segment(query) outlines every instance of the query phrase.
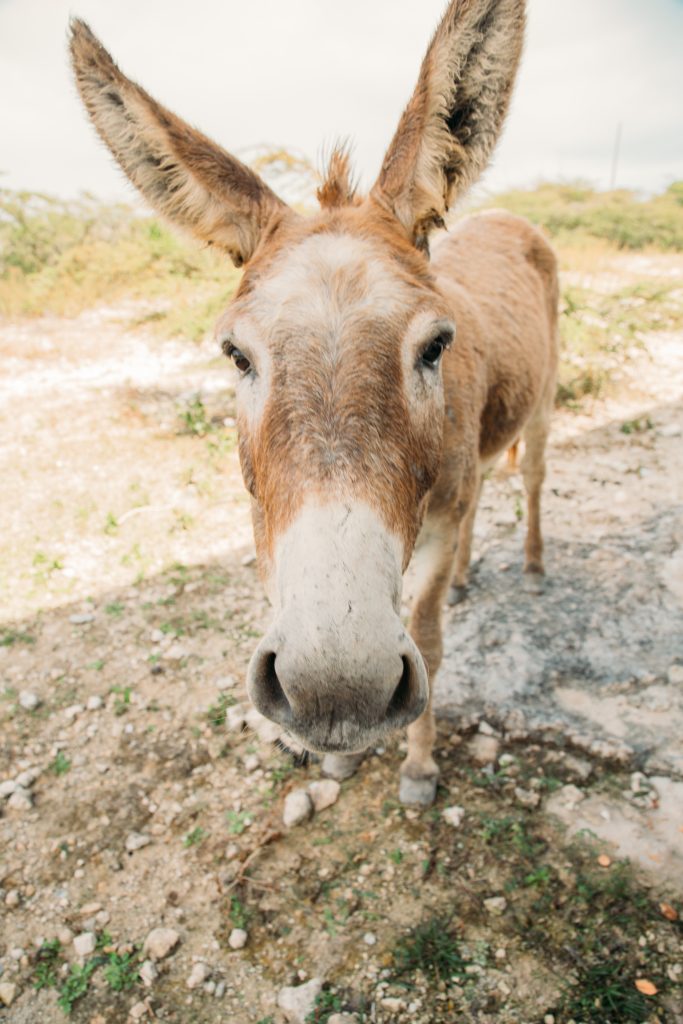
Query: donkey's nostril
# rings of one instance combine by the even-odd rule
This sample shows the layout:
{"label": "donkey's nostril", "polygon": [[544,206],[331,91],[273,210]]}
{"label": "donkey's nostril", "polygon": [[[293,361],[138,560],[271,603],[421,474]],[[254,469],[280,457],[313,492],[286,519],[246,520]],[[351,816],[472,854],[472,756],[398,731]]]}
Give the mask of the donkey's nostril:
{"label": "donkey's nostril", "polygon": [[387,716],[389,719],[402,717],[411,712],[411,706],[413,703],[413,689],[411,677],[412,673],[410,663],[407,657],[402,656],[403,669],[402,674],[389,702],[387,710]]}
{"label": "donkey's nostril", "polygon": [[254,674],[252,698],[258,710],[267,717],[285,726],[291,720],[292,714],[291,706],[278,677],[276,669],[276,655],[273,651],[263,654]]}

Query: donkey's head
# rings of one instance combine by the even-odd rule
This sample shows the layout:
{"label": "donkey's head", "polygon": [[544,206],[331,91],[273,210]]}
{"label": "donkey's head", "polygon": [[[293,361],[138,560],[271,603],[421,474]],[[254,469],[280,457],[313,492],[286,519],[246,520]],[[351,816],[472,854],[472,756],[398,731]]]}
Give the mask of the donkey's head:
{"label": "donkey's head", "polygon": [[452,202],[483,170],[504,121],[520,52],[524,18],[524,0],[452,0],[426,54],[415,91],[388,150],[377,182],[367,198],[356,197],[344,153],[335,153],[318,194],[321,212],[307,219],[287,207],[252,171],[162,107],[120,71],[84,23],[73,23],[72,54],[80,94],[100,135],[130,179],[159,212],[247,267],[235,298],[219,324],[219,342],[236,367],[240,453],[244,480],[251,494],[259,564],[275,608],[275,621],[252,657],[247,685],[254,704],[311,748],[322,751],[362,750],[389,730],[413,721],[424,709],[429,691],[424,661],[399,619],[402,575],[412,552],[428,493],[439,470],[443,438],[442,355],[454,339],[455,325],[430,273],[427,242]]}

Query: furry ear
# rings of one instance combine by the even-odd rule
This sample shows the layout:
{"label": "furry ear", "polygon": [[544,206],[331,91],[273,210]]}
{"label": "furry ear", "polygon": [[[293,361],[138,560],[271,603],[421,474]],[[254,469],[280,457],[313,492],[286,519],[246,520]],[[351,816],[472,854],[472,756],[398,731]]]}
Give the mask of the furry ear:
{"label": "furry ear", "polygon": [[270,230],[290,210],[256,174],[209,139],[161,106],[139,86],[124,75],[85,23],[75,18],[71,23],[71,57],[80,95],[96,129],[130,180],[157,211],[201,240],[224,248],[238,267],[251,258],[266,227]]}
{"label": "furry ear", "polygon": [[426,249],[429,231],[441,225],[449,207],[483,171],[500,134],[509,103],[522,48],[525,19],[525,0],[451,0],[424,58],[415,91],[401,119],[372,192],[375,199],[394,213],[417,246]]}

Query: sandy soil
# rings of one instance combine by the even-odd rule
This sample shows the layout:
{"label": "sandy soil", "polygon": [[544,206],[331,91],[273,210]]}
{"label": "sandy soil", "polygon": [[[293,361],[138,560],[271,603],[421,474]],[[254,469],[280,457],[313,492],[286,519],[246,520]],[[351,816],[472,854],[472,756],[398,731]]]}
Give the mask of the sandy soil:
{"label": "sandy soil", "polygon": [[[357,1022],[557,1022],[683,1021],[683,744],[683,337],[649,334],[607,401],[557,415],[549,459],[545,525],[549,579],[540,596],[520,593],[522,530],[519,478],[496,472],[483,494],[470,599],[448,614],[446,662],[439,681],[441,785],[435,807],[418,813],[396,802],[401,740],[371,755],[330,806],[289,831],[282,824],[283,799],[321,776],[319,764],[297,764],[273,742],[276,734],[246,706],[242,683],[248,658],[269,614],[253,565],[249,515],[235,450],[230,369],[211,347],[191,348],[129,327],[137,307],[95,310],[71,321],[45,320],[0,325],[1,522],[0,723],[0,1019],[16,1024],[51,1024],[65,1018],[57,999],[76,992],[74,969],[86,967],[81,996],[70,1000],[72,1020],[100,1024],[155,1019],[183,1024],[279,1024],[286,1019],[277,994],[317,977],[326,985],[309,1020],[322,1022],[343,1009]],[[669,274],[674,262],[624,256],[608,272],[622,280]],[[159,926],[176,931],[179,944],[153,968],[142,943]],[[248,933],[243,949],[229,945],[235,927]]]}

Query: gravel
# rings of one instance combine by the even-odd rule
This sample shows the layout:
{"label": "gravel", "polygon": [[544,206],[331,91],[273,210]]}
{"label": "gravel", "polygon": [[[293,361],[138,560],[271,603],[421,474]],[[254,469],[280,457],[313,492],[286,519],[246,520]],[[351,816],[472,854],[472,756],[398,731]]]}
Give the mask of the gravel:
{"label": "gravel", "polygon": [[42,701],[38,695],[31,691],[24,690],[19,693],[19,705],[25,710],[30,712],[36,710],[41,705]]}
{"label": "gravel", "polygon": [[211,970],[209,966],[203,962],[197,962],[194,965],[186,983],[188,989],[194,989],[204,984],[210,976]]}
{"label": "gravel", "polygon": [[234,928],[230,933],[228,940],[228,943],[231,949],[236,950],[243,949],[248,940],[248,934],[244,929],[238,928]]}
{"label": "gravel", "polygon": [[166,958],[176,947],[180,941],[180,935],[173,929],[164,927],[160,927],[152,930],[146,937],[143,947],[143,952],[148,955],[151,960],[160,960]]}
{"label": "gravel", "polygon": [[453,805],[443,809],[442,814],[443,820],[448,824],[454,827],[459,827],[463,820],[465,813],[464,807]]}
{"label": "gravel", "polygon": [[84,958],[90,955],[95,951],[97,942],[96,935],[92,932],[85,932],[76,936],[73,940],[74,951],[79,958]]}
{"label": "gravel", "polygon": [[335,804],[339,796],[341,788],[339,782],[333,779],[322,779],[310,783],[308,787],[308,792],[313,804],[314,809],[316,813],[320,812]]}
{"label": "gravel", "polygon": [[318,978],[314,978],[303,984],[295,987],[283,987],[278,994],[277,1004],[284,1014],[286,1020],[292,1024],[305,1024],[306,1018],[314,1009],[316,1000],[322,989],[323,981]]}
{"label": "gravel", "polygon": [[314,807],[312,799],[306,791],[302,789],[295,789],[288,794],[284,801],[283,818],[283,822],[287,828],[294,827],[310,819],[313,813]]}

